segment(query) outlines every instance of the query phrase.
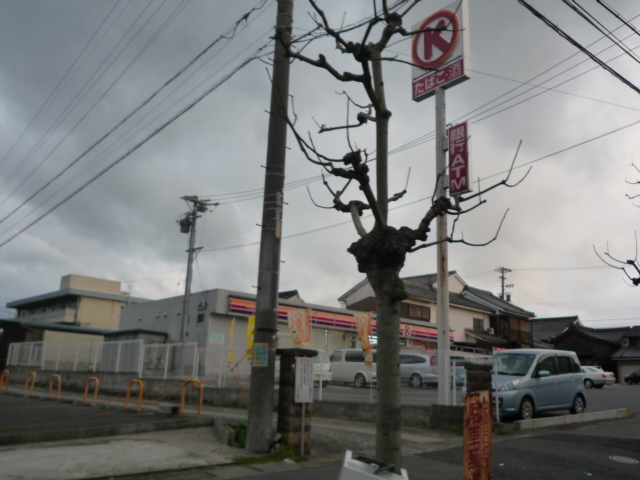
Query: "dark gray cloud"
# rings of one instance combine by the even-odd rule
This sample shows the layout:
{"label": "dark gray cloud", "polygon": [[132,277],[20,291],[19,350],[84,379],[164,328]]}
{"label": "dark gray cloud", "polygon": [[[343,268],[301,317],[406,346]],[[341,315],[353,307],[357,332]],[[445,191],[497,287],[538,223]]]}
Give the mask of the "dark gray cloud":
{"label": "dark gray cloud", "polygon": [[[134,295],[158,298],[182,293],[187,241],[174,222],[186,210],[181,195],[213,195],[222,205],[202,218],[197,242],[205,248],[198,258],[194,289],[219,287],[251,292],[256,281],[259,242],[262,200],[218,197],[223,194],[256,191],[263,187],[270,85],[268,64],[256,61],[67,203],[0,250],[0,299],[2,303],[56,289],[61,275],[76,273],[120,280]],[[170,2],[87,2],[71,1],[0,2],[0,159],[7,153],[113,7],[120,16],[56,100],[0,166],[1,218],[91,145],[259,1],[255,0],[211,1]],[[638,291],[626,286],[618,272],[602,267],[592,248],[605,249],[607,243],[624,257],[633,254],[637,210],[623,195],[634,190],[623,182],[635,173],[628,167],[637,151],[636,126],[532,164],[534,170],[520,187],[491,192],[487,205],[460,221],[458,228],[470,242],[490,240],[507,208],[511,209],[497,241],[485,248],[452,245],[450,263],[470,284],[496,292],[499,286],[496,266],[510,267],[514,302],[541,315],[578,314],[585,320],[633,318]],[[471,0],[472,79],[447,93],[449,122],[478,109],[472,132],[474,171],[484,186],[501,178],[491,176],[507,170],[519,141],[524,140],[516,165],[535,161],[639,120],[637,94],[600,69],[585,74],[595,65],[575,50],[513,0]],[[255,12],[236,38],[211,52],[199,70],[170,95],[164,95],[120,131],[11,219],[0,224],[0,242],[54,205],[120,156],[268,41],[275,15],[275,4],[269,0],[263,13]],[[281,290],[298,289],[306,301],[335,305],[337,297],[363,278],[346,249],[357,236],[351,224],[326,228],[348,220],[343,214],[314,207],[304,186],[286,192],[284,236],[282,256]],[[343,124],[346,117],[343,89],[363,101],[355,86],[333,83],[326,73],[294,62],[291,84],[299,130],[312,132],[319,146],[331,155],[340,157],[348,150],[344,133],[316,135],[317,124]],[[414,225],[427,207],[426,202],[412,203],[431,196],[434,178],[433,141],[391,156],[390,191],[402,191],[410,168],[409,193],[391,214],[393,225]],[[433,99],[416,104],[410,100],[410,67],[391,62],[385,68],[388,102],[393,113],[390,143],[393,149],[432,132],[434,123]],[[107,56],[123,37],[129,45],[29,162],[26,157],[99,66],[112,62]],[[596,40],[599,35],[559,2],[534,1],[534,5],[586,45]],[[370,1],[348,2],[321,1],[332,22],[348,24],[366,15]],[[290,136],[287,182],[313,178],[321,172],[304,160]],[[435,250],[428,249],[410,256],[403,273],[413,275],[435,271]],[[640,85],[638,63],[623,57],[610,64]],[[306,2],[298,0],[295,7],[296,34],[311,26]],[[427,2],[413,11],[406,23],[412,25],[446,2]],[[360,147],[374,150],[372,129],[354,131],[350,139]],[[502,95],[525,81],[531,91],[492,110],[487,108],[508,99]],[[620,0],[613,6],[628,18],[640,14],[637,2]],[[315,201],[325,206],[331,200],[319,181],[308,185]],[[135,18],[145,19],[159,9],[136,38],[126,35]],[[177,15],[133,63],[133,59],[173,11]],[[585,2],[612,29],[618,25],[593,2]],[[330,40],[309,46],[309,56],[333,47]],[[392,46],[393,54],[406,59],[409,41]],[[330,55],[340,69],[350,68],[343,54]],[[101,96],[105,95],[74,131],[70,129]],[[23,160],[25,166],[9,181],[9,176]],[[613,48],[601,54],[606,61],[615,55]],[[526,167],[512,172],[515,179],[522,178]],[[624,42],[634,48],[639,41],[633,36]],[[593,52],[605,48],[606,40],[592,47]],[[537,78],[533,78],[557,64],[557,68]],[[55,152],[47,153],[68,134]],[[513,107],[534,94],[541,95]]]}

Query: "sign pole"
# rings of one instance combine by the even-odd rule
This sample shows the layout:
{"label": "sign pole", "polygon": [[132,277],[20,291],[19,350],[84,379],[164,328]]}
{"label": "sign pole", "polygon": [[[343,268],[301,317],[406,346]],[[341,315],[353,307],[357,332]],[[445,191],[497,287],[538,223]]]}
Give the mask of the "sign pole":
{"label": "sign pole", "polygon": [[302,458],[304,457],[305,435],[305,417],[306,403],[303,402],[302,404],[301,431],[300,452],[300,457]]}
{"label": "sign pole", "polygon": [[[448,263],[448,244],[446,240],[448,235],[447,214],[438,217],[437,224],[437,287],[437,314],[438,336],[438,403],[442,405],[450,405],[450,345],[449,306]],[[437,181],[436,198],[443,198],[446,194],[447,177],[446,160],[446,152],[448,143],[446,139],[446,111],[445,88],[437,88],[435,92],[436,114],[436,177]]]}

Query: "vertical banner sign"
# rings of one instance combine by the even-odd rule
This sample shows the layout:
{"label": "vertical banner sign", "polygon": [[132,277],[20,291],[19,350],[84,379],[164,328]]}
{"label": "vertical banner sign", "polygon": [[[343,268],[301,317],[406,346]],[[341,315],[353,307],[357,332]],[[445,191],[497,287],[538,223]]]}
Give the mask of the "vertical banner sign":
{"label": "vertical banner sign", "polygon": [[370,342],[371,320],[371,313],[366,313],[364,314],[355,314],[354,319],[356,326],[359,339],[361,343],[362,349],[365,354],[365,364],[372,367],[373,361],[373,357],[372,348]]}
{"label": "vertical banner sign", "polygon": [[253,357],[254,336],[255,332],[255,324],[256,316],[249,316],[248,319],[247,330],[246,334],[247,338],[247,343],[246,356],[250,361]]}
{"label": "vertical banner sign", "polygon": [[311,324],[308,310],[304,309],[295,309],[288,312],[288,324],[292,342],[295,347],[304,347],[309,348],[311,343]]}
{"label": "vertical banner sign", "polygon": [[412,97],[414,101],[421,101],[435,94],[436,87],[448,88],[468,79],[469,60],[467,56],[470,50],[469,42],[468,7],[467,0],[458,0],[434,13],[421,22],[413,26],[412,30],[419,32],[413,36],[411,55],[412,55]]}
{"label": "vertical banner sign", "polygon": [[235,322],[235,318],[233,318],[230,325],[229,338],[229,351],[227,360],[229,365],[233,364],[234,356],[234,351],[233,353],[234,345],[234,336]]}
{"label": "vertical banner sign", "polygon": [[295,357],[295,378],[294,403],[313,403],[313,358],[307,357]]}
{"label": "vertical banner sign", "polygon": [[465,399],[464,418],[464,448],[463,471],[463,480],[491,480],[492,434],[491,396],[489,391],[480,391],[467,394]]}
{"label": "vertical banner sign", "polygon": [[471,186],[470,182],[471,178],[469,156],[469,140],[470,138],[468,121],[463,123],[453,126],[448,129],[449,154],[449,194],[453,196],[469,192],[471,191]]}

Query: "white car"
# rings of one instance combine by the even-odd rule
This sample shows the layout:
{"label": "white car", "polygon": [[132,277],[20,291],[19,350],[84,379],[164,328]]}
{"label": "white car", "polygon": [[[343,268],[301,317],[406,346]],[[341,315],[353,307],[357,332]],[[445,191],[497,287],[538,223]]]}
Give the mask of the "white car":
{"label": "white car", "polygon": [[[328,383],[332,380],[332,370],[330,360],[328,355],[325,351],[319,350],[317,356],[313,357],[313,365],[314,381],[323,387],[326,387]],[[275,374],[274,381],[279,383],[280,373],[280,356],[277,356],[275,362]]]}
{"label": "white car", "polygon": [[614,384],[616,380],[614,372],[605,372],[601,367],[595,366],[581,366],[581,370],[584,375],[584,379],[583,381],[585,388],[589,389],[592,388],[602,388],[606,385]]}

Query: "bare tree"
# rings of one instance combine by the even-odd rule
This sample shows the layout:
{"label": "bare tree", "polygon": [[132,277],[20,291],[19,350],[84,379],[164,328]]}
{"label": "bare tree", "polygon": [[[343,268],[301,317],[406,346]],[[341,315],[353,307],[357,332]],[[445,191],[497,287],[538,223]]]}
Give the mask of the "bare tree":
{"label": "bare tree", "polygon": [[[635,255],[633,259],[623,260],[614,256],[610,253],[608,244],[605,252],[601,255],[594,245],[594,250],[597,256],[607,265],[613,268],[623,271],[628,280],[630,280],[633,286],[637,286],[640,285],[640,264],[638,258],[638,242],[637,233],[636,231],[635,242],[636,247],[635,251]],[[627,194],[626,197],[632,201],[639,197],[640,197],[640,193],[632,196]],[[626,183],[632,185],[640,185],[640,181],[633,181],[625,180]],[[640,169],[632,161],[632,165],[638,174],[640,173]],[[635,203],[634,205],[638,207]]]}
{"label": "bare tree", "polygon": [[[455,223],[460,216],[486,202],[481,196],[499,186],[513,187],[518,184],[509,184],[509,175],[503,180],[476,193],[453,198],[432,196],[429,208],[414,227],[404,226],[396,228],[388,224],[388,203],[401,199],[406,194],[406,189],[392,196],[388,194],[387,166],[389,124],[392,114],[387,105],[383,77],[383,62],[407,63],[392,57],[383,56],[383,52],[394,36],[411,36],[420,32],[408,31],[403,26],[403,18],[420,0],[395,2],[390,8],[386,0],[372,2],[374,13],[370,19],[361,25],[364,32],[357,43],[346,38],[356,31],[352,28],[334,29],[316,0],[309,0],[317,27],[314,31],[330,36],[335,42],[337,51],[343,56],[347,55],[355,62],[353,72],[339,71],[324,54],[312,59],[303,53],[305,44],[299,40],[287,45],[289,57],[324,71],[338,81],[359,85],[367,98],[366,104],[358,105],[346,92],[347,111],[353,107],[359,110],[354,120],[347,120],[347,125],[332,127],[320,126],[320,133],[346,131],[347,153],[341,158],[331,158],[322,154],[316,146],[311,135],[303,137],[296,128],[294,120],[289,119],[289,124],[301,150],[309,161],[321,167],[328,174],[345,182],[340,189],[332,188],[325,177],[324,183],[331,195],[336,210],[350,214],[359,237],[348,249],[357,261],[359,271],[365,273],[375,293],[377,304],[378,353],[377,358],[378,392],[376,431],[376,457],[380,462],[401,465],[401,416],[399,360],[400,346],[400,324],[399,303],[407,297],[400,275],[407,254],[438,243],[428,241],[432,221],[441,215],[451,215],[455,217],[447,242],[471,244],[462,238],[454,238]],[[370,182],[369,157],[366,151],[352,147],[349,131],[374,122],[376,131],[376,192]],[[353,184],[357,185],[365,198],[345,200],[347,188]],[[371,212],[376,221],[374,227],[368,232],[360,221],[364,212]],[[442,181],[446,172],[438,172],[438,181]],[[370,40],[376,34],[377,41]]]}

